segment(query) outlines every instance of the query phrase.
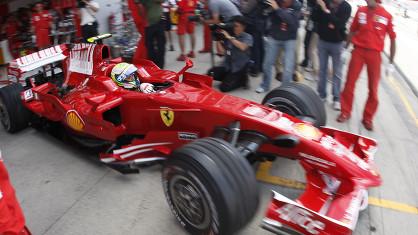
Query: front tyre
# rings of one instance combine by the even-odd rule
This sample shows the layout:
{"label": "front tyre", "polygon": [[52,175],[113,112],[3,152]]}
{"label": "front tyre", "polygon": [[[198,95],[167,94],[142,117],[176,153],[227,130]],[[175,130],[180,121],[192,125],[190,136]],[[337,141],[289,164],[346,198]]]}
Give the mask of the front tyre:
{"label": "front tyre", "polygon": [[326,113],[324,104],[320,98],[313,89],[306,85],[301,83],[290,83],[281,86],[269,92],[265,97],[262,102],[262,104],[278,110],[285,113],[303,120],[311,121],[314,126],[318,127],[326,125]]}
{"label": "front tyre", "polygon": [[251,220],[257,209],[259,198],[257,184],[254,173],[246,159],[241,157],[237,151],[228,143],[222,140],[213,138],[204,138],[183,146],[173,152],[163,169],[162,177],[164,190],[169,206],[179,222],[190,234],[232,234],[242,228]]}

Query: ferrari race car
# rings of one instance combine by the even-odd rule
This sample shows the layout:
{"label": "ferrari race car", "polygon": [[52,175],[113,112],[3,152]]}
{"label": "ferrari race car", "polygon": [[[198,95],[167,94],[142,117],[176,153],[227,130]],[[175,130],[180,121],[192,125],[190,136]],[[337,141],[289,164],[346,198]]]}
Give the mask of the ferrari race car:
{"label": "ferrari race car", "polygon": [[120,58],[111,59],[109,46],[92,43],[55,46],[15,60],[9,65],[9,77],[25,83],[15,82],[0,89],[0,120],[6,131],[13,133],[29,126],[58,126],[73,140],[82,145],[100,149],[100,160],[106,165],[122,173],[138,173],[140,167],[156,163],[163,163],[162,182],[167,201],[173,213],[182,226],[191,234],[233,234],[245,226],[252,218],[258,207],[259,198],[256,179],[251,164],[260,161],[273,161],[277,156],[298,160],[306,171],[307,188],[295,202],[275,191],[262,224],[263,228],[278,234],[325,234],[340,235],[351,234],[356,224],[359,211],[367,207],[367,188],[380,185],[381,179],[373,164],[376,142],[371,139],[324,126],[326,121],[324,105],[314,91],[305,85],[296,83],[278,87],[267,94],[261,104],[212,90],[212,79],[208,76],[185,72],[193,65],[190,59],[179,73],[163,70],[150,61],[142,60],[135,62],[138,76],[142,82],[153,84],[155,92],[149,94],[119,86],[110,78],[112,67],[121,62]]}

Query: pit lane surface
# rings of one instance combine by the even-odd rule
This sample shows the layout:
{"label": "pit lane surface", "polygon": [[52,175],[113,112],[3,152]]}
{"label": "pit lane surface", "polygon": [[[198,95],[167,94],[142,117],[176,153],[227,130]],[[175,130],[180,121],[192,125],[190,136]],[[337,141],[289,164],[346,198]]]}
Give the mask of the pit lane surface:
{"label": "pit lane surface", "polygon": [[[94,154],[73,146],[69,146],[46,133],[29,128],[13,136],[0,129],[0,148],[3,152],[3,156],[27,219],[27,224],[34,234],[63,235],[80,234],[186,234],[169,210],[162,191],[159,165],[142,170],[139,175],[122,175],[106,167],[99,162]],[[418,178],[418,127],[416,119],[418,111],[418,100],[399,76],[395,75],[392,79],[383,77],[380,88],[380,104],[375,123],[375,132],[367,132],[360,123],[362,113],[367,93],[367,83],[366,76],[364,72],[357,86],[353,117],[348,123],[340,124],[335,122],[336,113],[327,103],[328,125],[377,139],[379,147],[375,160],[384,180],[381,187],[369,190],[370,197],[384,199],[403,204],[394,204],[393,209],[372,205],[360,215],[358,224],[354,234],[360,235],[373,234],[391,235],[402,234],[418,234],[418,213],[408,213],[399,209],[405,204],[415,208],[418,204],[418,191],[416,186]],[[252,223],[239,234],[271,234],[258,227],[270,197],[270,190],[273,189],[291,198],[296,198],[302,190],[265,183],[269,179],[264,175],[259,178],[262,198],[259,210]],[[278,159],[267,172],[269,176],[282,177],[303,182],[304,178],[303,171],[296,162],[284,159]],[[261,102],[264,95],[255,94],[254,90],[260,82],[260,77],[251,79],[251,90],[234,90],[233,95]],[[194,72],[205,73],[210,65],[209,54],[196,57]],[[167,52],[167,69],[179,70],[183,64],[174,60],[178,55],[178,47],[175,43],[177,52]],[[314,82],[305,81],[308,85],[315,86]]]}

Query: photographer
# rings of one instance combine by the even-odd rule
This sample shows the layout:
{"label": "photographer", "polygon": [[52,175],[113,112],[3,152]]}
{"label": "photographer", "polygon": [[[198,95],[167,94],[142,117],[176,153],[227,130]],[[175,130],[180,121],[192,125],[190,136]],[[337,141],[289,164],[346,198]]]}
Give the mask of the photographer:
{"label": "photographer", "polygon": [[100,7],[98,3],[92,0],[79,0],[78,2],[78,6],[80,9],[80,17],[81,21],[80,23],[82,31],[82,36],[85,42],[88,38],[93,37],[98,35],[98,23],[96,17],[97,12],[98,12]]}
{"label": "photographer", "polygon": [[214,79],[222,82],[220,86],[220,91],[226,92],[241,87],[241,86],[246,87],[248,82],[247,67],[250,59],[249,55],[251,45],[252,47],[253,41],[252,36],[245,32],[246,22],[242,16],[236,16],[232,18],[233,28],[233,34],[236,36],[232,36],[225,30],[220,30],[218,31],[224,35],[224,40],[218,41],[216,44],[219,54],[225,55],[225,59],[222,66],[214,67],[209,70],[208,74],[213,76]]}
{"label": "photographer", "polygon": [[269,15],[270,25],[268,32],[268,36],[265,42],[265,55],[263,65],[263,80],[259,87],[256,90],[257,93],[262,93],[268,91],[270,88],[272,73],[272,68],[275,64],[280,50],[284,49],[284,59],[283,63],[284,69],[282,81],[283,83],[287,83],[291,81],[295,67],[295,54],[296,40],[299,23],[301,4],[296,0],[281,0],[279,3],[274,0],[265,0],[266,4],[270,5],[272,9]]}

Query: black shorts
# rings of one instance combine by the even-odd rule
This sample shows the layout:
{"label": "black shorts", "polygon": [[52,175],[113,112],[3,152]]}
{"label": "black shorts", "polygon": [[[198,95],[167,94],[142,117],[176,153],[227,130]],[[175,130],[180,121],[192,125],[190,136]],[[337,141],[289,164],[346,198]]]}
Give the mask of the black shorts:
{"label": "black shorts", "polygon": [[164,21],[163,19],[164,25],[164,31],[171,31],[172,27],[171,19],[170,14],[169,12],[165,12],[163,13],[164,15]]}

